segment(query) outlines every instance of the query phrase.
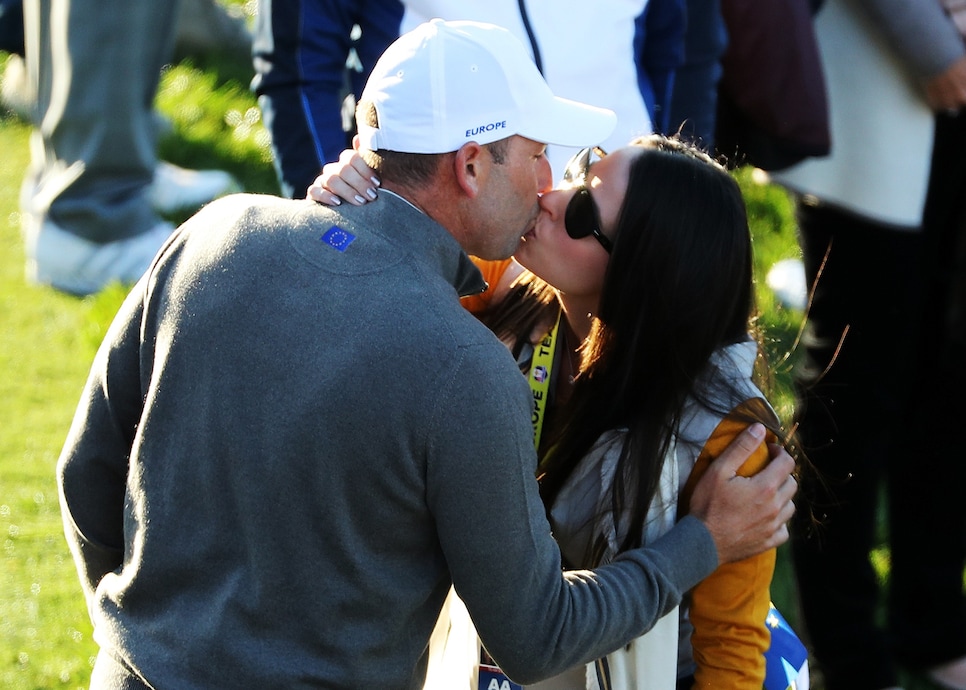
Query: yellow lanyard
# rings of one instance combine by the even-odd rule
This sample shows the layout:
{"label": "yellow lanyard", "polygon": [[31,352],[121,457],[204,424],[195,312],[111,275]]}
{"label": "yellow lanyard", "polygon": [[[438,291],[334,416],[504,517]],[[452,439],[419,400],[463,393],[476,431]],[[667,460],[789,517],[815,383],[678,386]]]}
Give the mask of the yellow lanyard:
{"label": "yellow lanyard", "polygon": [[533,394],[534,404],[532,415],[532,422],[535,447],[539,449],[542,428],[549,398],[549,391],[555,351],[557,343],[557,336],[561,315],[560,311],[554,325],[544,338],[535,346],[530,369],[527,378]]}
{"label": "yellow lanyard", "polygon": [[[561,316],[559,311],[555,324],[539,343],[535,346],[527,379],[533,393],[534,405],[532,415],[532,421],[535,447],[539,449],[541,431],[547,406],[555,350],[557,342],[557,334]],[[479,645],[480,661],[478,668],[477,688],[481,690],[496,687],[512,690],[522,690],[522,686],[515,684],[494,664],[481,645]]]}

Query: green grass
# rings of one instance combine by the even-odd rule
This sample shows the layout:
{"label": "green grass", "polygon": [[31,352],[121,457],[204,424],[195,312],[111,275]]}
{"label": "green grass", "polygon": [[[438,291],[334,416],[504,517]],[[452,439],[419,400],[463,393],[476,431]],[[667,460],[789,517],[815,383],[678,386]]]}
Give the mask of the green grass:
{"label": "green grass", "polygon": [[[122,285],[112,286],[97,296],[80,299],[26,283],[18,206],[19,187],[29,160],[29,127],[10,114],[0,115],[0,282],[0,420],[0,538],[3,544],[0,571],[0,687],[10,689],[87,688],[96,648],[73,564],[64,540],[53,471],[94,353],[126,291]],[[267,136],[248,84],[214,63],[198,67],[186,62],[164,71],[157,105],[173,125],[159,145],[162,157],[185,166],[229,169],[249,192],[278,192]]]}
{"label": "green grass", "polygon": [[[24,282],[24,254],[19,232],[18,191],[28,160],[29,127],[10,115],[0,115],[0,296],[0,488],[0,537],[3,543],[0,571],[0,687],[14,689],[53,688],[86,688],[97,650],[71,559],[63,537],[53,470],[94,352],[125,293],[124,286],[113,286],[97,296],[79,299]],[[208,61],[195,64],[185,62],[165,70],[156,103],[171,123],[171,130],[159,143],[163,158],[189,167],[231,170],[248,192],[278,192],[268,141],[255,100],[248,89],[249,66]],[[765,272],[776,260],[799,255],[789,200],[781,189],[756,183],[748,170],[737,173],[747,200],[755,242],[761,318],[779,388],[778,408],[784,419],[790,420],[794,405],[788,391],[801,315],[779,307],[764,283]],[[785,548],[781,548],[772,597],[794,626],[798,620],[793,583]],[[912,681],[906,687],[924,690],[930,686]],[[889,555],[876,552],[885,570]]]}
{"label": "green grass", "polygon": [[18,185],[27,161],[27,129],[17,121],[0,121],[0,150],[5,151],[0,171],[0,314],[0,419],[5,420],[0,438],[0,531],[3,541],[0,610],[0,687],[13,688],[85,687],[90,671],[88,659],[95,652],[74,569],[63,540],[53,470],[91,355],[84,338],[91,328],[90,305],[48,290],[29,289],[23,282],[23,255],[17,210]]}

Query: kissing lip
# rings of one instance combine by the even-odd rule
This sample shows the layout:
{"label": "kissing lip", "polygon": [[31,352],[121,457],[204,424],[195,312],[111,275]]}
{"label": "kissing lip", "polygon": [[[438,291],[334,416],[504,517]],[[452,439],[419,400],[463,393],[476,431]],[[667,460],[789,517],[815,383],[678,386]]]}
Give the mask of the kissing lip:
{"label": "kissing lip", "polygon": [[522,236],[522,240],[525,241],[532,239],[539,239],[539,235],[538,228],[547,216],[546,210],[541,210],[539,214],[534,219],[529,226],[527,230]]}
{"label": "kissing lip", "polygon": [[524,243],[530,239],[534,239],[536,236],[535,232],[537,224],[537,219],[535,219],[529,223],[526,231],[522,234],[521,239]]}

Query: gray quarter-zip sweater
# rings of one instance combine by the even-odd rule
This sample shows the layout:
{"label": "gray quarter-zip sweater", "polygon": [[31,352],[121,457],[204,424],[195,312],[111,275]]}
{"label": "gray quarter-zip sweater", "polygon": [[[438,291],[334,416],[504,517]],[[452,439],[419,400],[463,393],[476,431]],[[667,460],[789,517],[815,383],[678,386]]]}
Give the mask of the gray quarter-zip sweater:
{"label": "gray quarter-zip sweater", "polygon": [[424,674],[428,639],[451,580],[470,610],[486,646],[511,677],[527,683],[604,654],[644,632],[717,564],[712,538],[700,522],[688,517],[662,540],[594,573],[564,573],[536,487],[529,389],[504,345],[460,306],[458,296],[484,289],[481,276],[449,233],[402,200],[387,194],[378,204],[330,209],[310,202],[238,194],[209,204],[178,231],[122,306],[95,360],[57,469],[66,533],[77,564],[102,653],[109,654],[157,688],[420,688]]}

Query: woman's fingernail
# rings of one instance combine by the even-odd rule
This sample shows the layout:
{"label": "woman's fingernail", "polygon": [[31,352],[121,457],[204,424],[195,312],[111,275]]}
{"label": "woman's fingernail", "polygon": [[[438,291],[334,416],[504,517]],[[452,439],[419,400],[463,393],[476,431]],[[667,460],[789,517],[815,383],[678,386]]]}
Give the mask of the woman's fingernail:
{"label": "woman's fingernail", "polygon": [[354,197],[357,202],[361,204],[365,204],[367,200],[363,197],[357,194]]}
{"label": "woman's fingernail", "polygon": [[377,177],[373,176],[369,179],[373,182],[373,184],[377,186],[381,186],[381,182],[380,181]]}
{"label": "woman's fingernail", "polygon": [[377,198],[377,194],[375,190],[371,188],[370,188],[366,190],[367,195],[373,200]]}
{"label": "woman's fingernail", "polygon": [[332,205],[337,206],[341,204],[342,202],[341,198],[337,196],[333,195],[332,200]]}

